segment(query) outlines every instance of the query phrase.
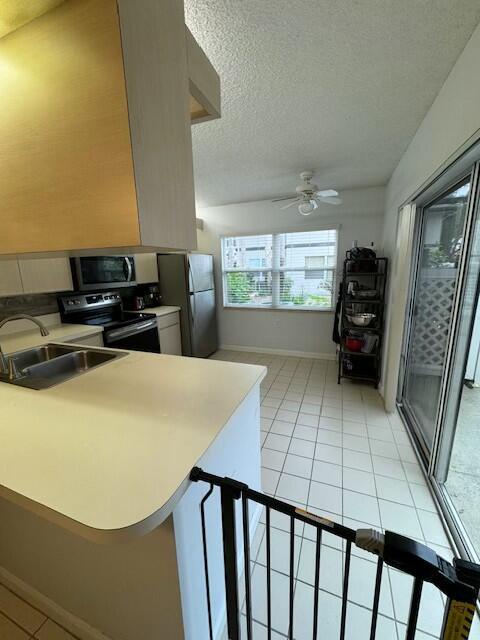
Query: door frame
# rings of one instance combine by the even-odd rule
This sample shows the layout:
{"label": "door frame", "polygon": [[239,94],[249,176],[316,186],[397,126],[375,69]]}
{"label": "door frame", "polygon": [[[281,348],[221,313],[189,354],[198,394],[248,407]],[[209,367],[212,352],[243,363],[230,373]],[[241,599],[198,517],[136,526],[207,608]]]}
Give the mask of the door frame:
{"label": "door frame", "polygon": [[[415,214],[412,249],[412,264],[406,308],[398,384],[397,401],[397,408],[414,442],[415,447],[423,463],[428,479],[458,550],[463,557],[479,562],[480,556],[471,544],[466,530],[443,483],[439,481],[438,476],[445,477],[453,445],[460,400],[458,399],[453,408],[448,406],[448,398],[454,382],[453,375],[456,351],[458,344],[458,330],[461,318],[462,302],[464,298],[469,260],[471,253],[476,221],[480,218],[480,142],[470,148],[450,166],[445,169],[435,180],[408,202],[415,207]],[[406,382],[406,372],[408,365],[408,354],[412,339],[414,299],[418,282],[418,276],[420,260],[420,250],[423,234],[424,209],[443,193],[469,176],[471,177],[470,193],[464,225],[464,238],[450,323],[436,419],[436,429],[430,452],[421,435],[421,431],[415,417],[402,400]],[[476,291],[480,291],[480,279]],[[466,360],[461,374],[464,375]],[[473,316],[472,320],[471,333],[474,320]]]}
{"label": "door frame", "polygon": [[[437,424],[429,470],[438,482],[442,482],[438,476],[445,478],[448,468],[456,427],[456,422],[460,401],[456,403],[450,426],[447,424],[448,404],[449,394],[456,379],[461,375],[463,378],[466,367],[466,362],[462,364],[462,369],[455,371],[455,359],[459,338],[459,329],[467,279],[467,275],[472,246],[472,240],[474,235],[478,206],[479,169],[480,163],[476,162],[472,168],[471,175],[471,185],[467,211],[464,228],[464,235],[463,248],[458,273],[457,284],[452,309],[452,317],[450,323],[439,408],[437,416]],[[441,455],[447,436],[450,443],[450,450],[447,458],[444,453],[443,460]]]}
{"label": "door frame", "polygon": [[412,427],[412,432],[424,463],[430,473],[432,466],[432,461],[437,444],[438,426],[442,411],[449,360],[449,351],[454,324],[454,319],[458,297],[458,285],[461,281],[465,255],[465,241],[463,245],[462,254],[459,266],[454,300],[449,325],[438,404],[435,419],[436,427],[431,449],[427,444],[417,419],[405,398],[407,378],[406,374],[411,363],[411,350],[414,334],[414,311],[421,265],[421,257],[425,228],[424,222],[427,208],[444,194],[470,177],[470,192],[463,230],[463,238],[468,231],[469,218],[473,191],[473,182],[474,168],[451,175],[449,181],[441,180],[436,189],[428,189],[425,197],[420,197],[412,203],[416,206],[416,214],[414,228],[414,238],[412,252],[413,265],[411,271],[409,290],[401,358],[401,369],[399,377],[399,410],[404,414],[407,421]]}

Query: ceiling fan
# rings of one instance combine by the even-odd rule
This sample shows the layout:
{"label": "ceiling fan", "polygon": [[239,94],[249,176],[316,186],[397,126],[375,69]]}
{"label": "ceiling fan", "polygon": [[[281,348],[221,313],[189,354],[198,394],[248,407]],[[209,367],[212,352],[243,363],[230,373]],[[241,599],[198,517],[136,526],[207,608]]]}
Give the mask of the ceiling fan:
{"label": "ceiling fan", "polygon": [[300,174],[301,182],[296,188],[296,194],[291,196],[274,199],[272,202],[277,202],[289,200],[293,200],[292,202],[282,207],[283,210],[298,204],[298,210],[301,215],[309,215],[317,208],[319,203],[324,203],[337,205],[342,203],[342,199],[338,197],[338,192],[332,189],[323,190],[319,190],[318,186],[312,183],[313,173],[310,171],[305,171]]}

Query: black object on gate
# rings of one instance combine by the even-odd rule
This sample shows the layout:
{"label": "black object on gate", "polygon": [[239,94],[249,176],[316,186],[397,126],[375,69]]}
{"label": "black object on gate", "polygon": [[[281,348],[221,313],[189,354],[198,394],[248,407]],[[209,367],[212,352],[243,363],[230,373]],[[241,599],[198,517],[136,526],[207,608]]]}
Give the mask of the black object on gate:
{"label": "black object on gate", "polygon": [[[364,640],[375,640],[383,566],[386,564],[414,578],[405,640],[414,640],[424,581],[431,583],[447,596],[442,631],[440,640],[468,640],[480,587],[480,565],[457,559],[449,563],[425,545],[390,531],[383,534],[372,529],[354,530],[249,488],[248,485],[229,478],[212,475],[195,466],[190,475],[192,481],[204,481],[210,486],[201,503],[202,532],[209,627],[209,639],[213,640],[212,621],[204,506],[216,486],[220,488],[228,639],[233,640],[253,640],[252,627],[252,604],[248,502],[252,501],[265,507],[266,526],[267,616],[267,639],[272,639],[271,587],[271,548],[270,523],[272,510],[288,516],[290,520],[289,577],[289,615],[288,640],[294,640],[294,589],[295,525],[297,521],[313,526],[316,530],[315,566],[312,640],[319,640],[319,592],[322,533],[325,531],[346,541],[339,639],[345,640],[351,553],[353,545],[378,556],[369,638]],[[238,588],[236,514],[235,503],[241,499],[242,509],[246,634],[242,638]]]}

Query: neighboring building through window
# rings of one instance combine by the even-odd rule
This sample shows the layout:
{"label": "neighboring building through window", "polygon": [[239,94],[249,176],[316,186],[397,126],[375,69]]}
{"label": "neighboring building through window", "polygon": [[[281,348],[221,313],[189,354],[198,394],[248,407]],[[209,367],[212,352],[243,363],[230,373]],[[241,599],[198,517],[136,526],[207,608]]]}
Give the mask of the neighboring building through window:
{"label": "neighboring building through window", "polygon": [[333,301],[337,255],[337,231],[333,229],[315,231],[227,237],[222,239],[222,263],[224,298],[224,306],[286,309],[329,310],[333,308]]}
{"label": "neighboring building through window", "polygon": [[265,259],[263,258],[258,257],[256,258],[249,258],[248,261],[248,267],[251,268],[260,268],[265,266]]}

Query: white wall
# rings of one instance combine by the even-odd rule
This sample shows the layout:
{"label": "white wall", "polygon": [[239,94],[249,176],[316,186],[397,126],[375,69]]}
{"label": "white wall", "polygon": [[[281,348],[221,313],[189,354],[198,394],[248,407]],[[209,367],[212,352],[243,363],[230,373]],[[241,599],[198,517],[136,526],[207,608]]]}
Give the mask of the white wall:
{"label": "white wall", "polygon": [[[399,206],[409,198],[441,168],[456,157],[462,149],[480,137],[480,83],[478,79],[478,70],[480,58],[480,26],[478,26],[460,56],[394,172],[388,184],[386,194],[386,211],[383,238],[383,244],[386,255],[394,258]],[[384,366],[385,378],[384,393],[391,397],[396,389],[400,354],[397,347]],[[388,313],[405,314],[405,307],[399,306],[395,296],[395,291],[391,290]],[[387,340],[391,339],[400,344],[398,336],[387,336]],[[390,401],[388,409],[393,409]]]}
{"label": "white wall", "polygon": [[223,308],[221,282],[220,236],[232,234],[311,230],[339,224],[338,268],[340,269],[346,250],[350,248],[354,240],[358,240],[359,244],[381,244],[384,206],[384,188],[379,187],[342,192],[343,204],[338,206],[321,205],[315,213],[308,217],[300,216],[295,207],[282,211],[279,203],[274,204],[269,201],[259,201],[198,209],[197,215],[204,220],[204,231],[198,231],[198,250],[213,253],[215,257],[219,332],[220,344],[224,346],[234,346],[328,355],[334,356],[335,348],[332,340],[333,312],[241,309]]}
{"label": "white wall", "polygon": [[[191,484],[174,511],[175,536],[183,614],[185,640],[205,640],[209,637],[201,529],[201,519],[199,505],[209,487],[204,482]],[[260,418],[259,384],[246,397],[198,463],[199,467],[210,473],[244,482],[252,489],[261,491]],[[220,492],[217,487],[205,506],[210,593],[212,610],[213,635],[216,640],[221,640],[226,620],[224,569],[223,564]],[[237,548],[237,565],[240,577],[243,572],[243,545],[241,500],[236,502]],[[253,539],[261,511],[260,505],[250,501],[249,506],[250,528],[250,539]],[[166,640],[168,636],[160,636]]]}

